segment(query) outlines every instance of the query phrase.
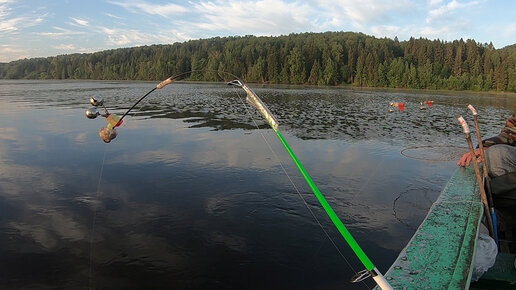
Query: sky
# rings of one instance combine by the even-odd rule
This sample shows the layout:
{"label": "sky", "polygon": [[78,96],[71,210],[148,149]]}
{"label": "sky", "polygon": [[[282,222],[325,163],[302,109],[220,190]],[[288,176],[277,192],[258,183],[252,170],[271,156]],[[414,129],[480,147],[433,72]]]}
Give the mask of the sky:
{"label": "sky", "polygon": [[274,36],[308,32],[343,31],[360,32],[380,38],[386,37],[407,40],[411,37],[446,40],[473,39],[480,43],[492,43],[497,49],[516,43],[516,0],[310,0],[306,1],[280,0],[260,0],[256,1],[234,0],[179,0],[47,0],[0,0],[0,62],[8,62],[19,59],[77,53],[87,53],[109,49],[157,44],[167,44],[214,37],[254,35],[259,36]]}

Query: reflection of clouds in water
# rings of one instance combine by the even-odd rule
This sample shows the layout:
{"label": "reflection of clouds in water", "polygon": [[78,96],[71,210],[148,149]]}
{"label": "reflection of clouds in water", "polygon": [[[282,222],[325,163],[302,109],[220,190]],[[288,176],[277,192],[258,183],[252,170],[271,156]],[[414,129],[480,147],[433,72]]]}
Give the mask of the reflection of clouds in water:
{"label": "reflection of clouds in water", "polygon": [[33,108],[27,103],[16,102],[4,101],[0,96],[0,114],[3,118],[8,117],[12,117],[16,116],[20,114],[28,114],[26,113],[33,110]]}
{"label": "reflection of clouds in water", "polygon": [[211,215],[221,215],[225,213],[225,212],[229,207],[231,203],[228,199],[229,198],[225,197],[218,196],[216,197],[208,197],[205,202],[205,208],[207,213]]}
{"label": "reflection of clouds in water", "polygon": [[[72,218],[73,214],[65,215],[64,213],[53,210],[48,210],[44,211],[39,208],[36,210],[32,211],[32,214],[28,214],[24,216],[23,222],[11,222],[9,225],[20,232],[20,235],[25,237],[30,238],[45,248],[50,250],[53,249],[61,243],[60,240],[63,239],[70,241],[79,241],[85,238],[88,229],[82,226]],[[28,212],[31,212],[29,208]]]}
{"label": "reflection of clouds in water", "polygon": [[246,239],[242,237],[236,235],[228,234],[216,231],[211,231],[208,235],[208,239],[213,242],[219,244],[221,244],[230,249],[234,251],[241,252],[246,252],[247,248],[247,246]]}
{"label": "reflection of clouds in water", "polygon": [[[158,140],[161,147],[155,150],[121,156],[109,160],[110,163],[136,164],[140,162],[146,163],[155,162],[173,163],[179,161],[196,163],[202,166],[213,165],[225,167],[269,169],[279,164],[272,159],[271,152],[258,131],[254,131],[250,133],[240,130],[225,131],[216,133],[205,128],[191,130],[185,127],[181,120],[163,119],[149,119],[142,121],[135,122],[127,127],[133,129],[138,128],[139,132],[145,131],[150,134],[149,144]],[[270,135],[266,138],[274,141],[275,136]],[[275,149],[280,154],[284,153]],[[129,142],[136,140],[131,138]],[[146,134],[145,138],[149,138]]]}
{"label": "reflection of clouds in water", "polygon": [[71,241],[76,241],[81,240],[86,236],[87,226],[82,226],[74,218],[75,214],[61,209],[55,209],[59,201],[59,197],[56,194],[62,186],[59,178],[65,174],[65,170],[4,163],[0,165],[0,175],[2,178],[0,185],[0,196],[4,197],[8,204],[14,208],[15,212],[23,213],[8,223],[10,227],[18,230],[22,236],[32,239],[46,249],[52,249],[58,245],[60,239],[65,239]]}
{"label": "reflection of clouds in water", "polygon": [[32,223],[31,224],[19,223],[10,223],[10,227],[18,230],[21,236],[28,238],[34,241],[46,249],[52,249],[56,247],[58,243],[58,241],[52,232],[47,229],[42,227],[40,220],[36,224]]}
{"label": "reflection of clouds in water", "polygon": [[59,177],[51,172],[49,168],[44,169],[32,166],[19,165],[7,163],[0,163],[0,175],[2,178],[0,185],[1,190],[0,195],[9,196],[24,196],[31,195],[31,197],[41,201],[46,199],[46,195],[39,195],[40,193],[53,192],[59,188]]}
{"label": "reflection of clouds in water", "polygon": [[166,164],[172,164],[177,162],[181,160],[182,154],[175,152],[171,150],[155,150],[153,151],[145,151],[138,153],[122,154],[110,159],[108,162],[110,164],[120,164],[131,165],[148,164],[152,164],[158,162]]}
{"label": "reflection of clouds in water", "polygon": [[177,266],[181,267],[189,262],[188,257],[181,249],[172,247],[169,241],[165,238],[160,237],[143,233],[137,233],[133,231],[129,231],[122,235],[106,235],[108,239],[102,243],[102,247],[95,247],[95,254],[92,258],[97,262],[105,266],[120,263],[124,264],[129,263],[135,266],[139,266],[143,269],[148,268],[150,264],[154,268],[158,268],[169,269]]}
{"label": "reflection of clouds in water", "polygon": [[88,133],[79,133],[75,136],[74,141],[75,143],[80,144],[85,144],[88,139]]}
{"label": "reflection of clouds in water", "polygon": [[18,130],[17,128],[9,127],[0,127],[0,139],[8,140],[10,141],[14,141],[18,140],[19,134]]}
{"label": "reflection of clouds in water", "polygon": [[279,164],[272,159],[272,155],[266,144],[258,131],[249,134],[245,134],[240,130],[236,130],[238,131],[221,134],[206,133],[193,135],[196,140],[210,140],[207,142],[197,142],[198,148],[196,154],[190,155],[191,161],[202,165],[221,164],[227,167],[233,167],[251,169],[268,169]]}

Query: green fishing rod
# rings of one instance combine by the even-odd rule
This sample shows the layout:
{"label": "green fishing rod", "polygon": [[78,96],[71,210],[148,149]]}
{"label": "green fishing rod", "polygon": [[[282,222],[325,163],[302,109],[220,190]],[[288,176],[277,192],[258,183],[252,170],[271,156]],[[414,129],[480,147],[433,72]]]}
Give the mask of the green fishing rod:
{"label": "green fishing rod", "polygon": [[[314,194],[321,205],[335,226],[362,263],[366,269],[358,273],[352,278],[351,282],[359,282],[371,276],[381,289],[393,289],[384,277],[370,260],[329,204],[297,157],[294,152],[280,132],[278,122],[260,98],[247,86],[245,82],[233,74],[226,72],[211,70],[194,70],[173,76],[163,81],[144,95],[120,117],[109,113],[104,106],[105,114],[101,114],[96,108],[91,108],[86,111],[86,116],[92,119],[100,115],[106,118],[108,125],[100,130],[99,134],[102,140],[107,143],[117,136],[116,128],[122,124],[124,117],[151,93],[157,89],[161,89],[166,86],[172,83],[180,77],[183,77],[194,72],[213,72],[229,75],[237,79],[227,84],[240,87],[245,90],[247,95],[246,100],[260,112],[274,131]],[[95,106],[103,105],[103,100],[99,97],[90,99],[91,104]]]}
{"label": "green fishing rod", "polygon": [[381,289],[393,289],[382,274],[379,271],[361,248],[337,215],[318,188],[281,133],[279,129],[279,123],[259,97],[242,81],[238,79],[229,83],[229,84],[238,86],[244,89],[247,94],[247,102],[257,109],[266,120],[274,131],[302,175],[315,196],[335,226],[367,270],[358,273],[352,281],[357,282],[361,281],[370,275],[375,281]]}

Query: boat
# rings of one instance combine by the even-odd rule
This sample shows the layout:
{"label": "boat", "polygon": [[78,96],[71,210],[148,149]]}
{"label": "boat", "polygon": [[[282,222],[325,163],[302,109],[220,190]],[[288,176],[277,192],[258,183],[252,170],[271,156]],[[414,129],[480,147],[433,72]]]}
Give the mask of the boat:
{"label": "boat", "polygon": [[515,253],[498,253],[495,264],[477,281],[472,284],[472,276],[478,237],[481,230],[482,218],[484,210],[474,169],[460,167],[454,173],[420,225],[411,239],[385,274],[386,279],[394,289],[516,289],[516,282]]}

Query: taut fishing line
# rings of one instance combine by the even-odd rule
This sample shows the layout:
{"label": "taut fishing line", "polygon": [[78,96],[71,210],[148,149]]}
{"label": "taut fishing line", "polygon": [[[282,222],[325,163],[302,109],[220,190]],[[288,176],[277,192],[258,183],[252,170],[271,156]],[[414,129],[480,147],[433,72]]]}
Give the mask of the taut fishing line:
{"label": "taut fishing line", "polygon": [[[90,278],[89,284],[90,284],[89,288],[93,290],[93,258],[94,252],[93,241],[95,233],[95,228],[97,211],[97,207],[94,202],[93,207],[94,205],[94,211],[92,221],[92,228],[90,238],[90,251],[89,264],[90,262],[89,269],[89,280]],[[100,170],[99,178],[95,195],[94,197],[95,201],[97,200],[100,194],[100,188],[103,175],[103,173],[107,152],[107,147],[105,147]]]}
{"label": "taut fishing line", "polygon": [[417,203],[406,201],[411,208],[419,210],[426,212],[430,209],[433,203],[428,197],[425,190],[423,189],[414,188],[414,186],[411,182],[406,189],[397,196],[393,202],[392,208],[394,217],[402,224],[408,228],[412,230],[417,230],[417,226],[414,226],[405,221],[402,216],[400,217],[397,210],[397,206],[398,202],[405,201],[401,198],[408,194],[412,191],[418,192],[425,192],[423,195],[429,205],[424,207],[423,200],[420,200],[418,195]]}
{"label": "taut fishing line", "polygon": [[[331,237],[328,232],[324,227],[313,211],[310,207],[306,200],[302,195],[298,187],[295,183],[290,175],[287,171],[277,153],[273,148],[267,137],[263,134],[263,130],[260,130],[259,126],[257,122],[253,116],[249,108],[248,104],[242,96],[240,91],[235,88],[235,92],[243,104],[247,114],[249,115],[256,128],[259,132],[267,146],[280,166],[282,170],[293,187],[301,200],[310,213],[313,218],[324,233],[327,238],[339,254],[344,260],[348,265],[353,272],[357,275],[358,273],[347,259]],[[360,281],[369,289],[371,289],[365,282],[364,280]]]}

